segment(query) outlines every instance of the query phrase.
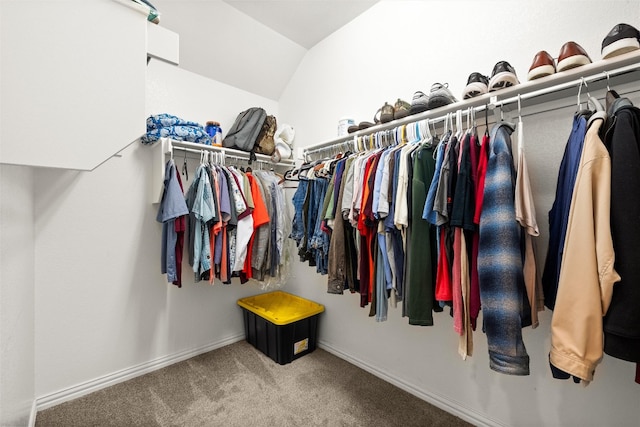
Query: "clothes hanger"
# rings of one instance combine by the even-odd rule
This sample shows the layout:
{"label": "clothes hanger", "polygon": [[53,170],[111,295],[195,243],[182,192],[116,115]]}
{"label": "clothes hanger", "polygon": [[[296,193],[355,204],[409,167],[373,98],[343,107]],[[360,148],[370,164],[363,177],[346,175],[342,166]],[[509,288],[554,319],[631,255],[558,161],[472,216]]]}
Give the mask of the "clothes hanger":
{"label": "clothes hanger", "polygon": [[428,124],[430,123],[433,128],[433,134],[432,132],[433,138],[437,138],[437,132],[435,122],[434,120],[430,121],[427,119]]}
{"label": "clothes hanger", "polygon": [[589,109],[589,105],[588,101],[585,107],[586,108],[582,108],[582,102],[581,98],[582,92],[582,87],[584,84],[587,94],[587,99],[589,99],[590,95],[588,91],[588,86],[583,77],[582,76],[580,83],[579,90],[578,88],[577,108],[576,117],[583,117],[588,120],[594,112]]}
{"label": "clothes hanger", "polygon": [[188,176],[187,157],[187,152],[185,149],[184,153],[184,157],[183,161],[182,170],[181,169],[182,174],[185,178],[185,181],[188,181]]}
{"label": "clothes hanger", "polygon": [[424,146],[430,147],[432,142],[432,136],[430,132],[428,121],[428,119],[425,119],[418,122],[418,127],[420,128],[420,132],[422,136],[420,143]]}
{"label": "clothes hanger", "polygon": [[449,130],[449,115],[452,113],[447,113],[446,117],[445,115],[444,128],[444,133],[447,134]]}
{"label": "clothes hanger", "polygon": [[462,109],[461,111],[460,109],[456,111],[456,135],[457,133],[459,139],[461,138],[463,134],[462,125]]}
{"label": "clothes hanger", "polygon": [[484,111],[485,113],[485,129],[484,136],[489,137],[489,133],[488,118],[488,112],[489,108],[488,103],[485,107]]}
{"label": "clothes hanger", "polygon": [[518,149],[520,150],[524,150],[523,131],[523,126],[521,110],[521,96],[522,95],[518,94],[518,126],[517,124],[518,130]]}
{"label": "clothes hanger", "polygon": [[605,97],[605,101],[606,111],[608,111],[615,100],[620,98],[620,96],[616,91],[611,89],[610,87],[610,83],[609,72],[605,70],[605,74],[607,81],[607,92]]}
{"label": "clothes hanger", "polygon": [[453,133],[454,129],[453,118],[453,113],[450,113],[449,116],[449,132],[452,133]]}

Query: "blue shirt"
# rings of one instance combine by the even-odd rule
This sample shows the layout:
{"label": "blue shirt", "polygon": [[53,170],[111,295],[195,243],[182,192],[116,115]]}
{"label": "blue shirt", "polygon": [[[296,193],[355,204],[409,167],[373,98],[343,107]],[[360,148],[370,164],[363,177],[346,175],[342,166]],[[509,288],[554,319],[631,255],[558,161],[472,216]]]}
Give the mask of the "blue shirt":
{"label": "blue shirt", "polygon": [[549,213],[549,245],[542,278],[545,304],[549,309],[554,309],[562,257],[572,196],[587,129],[587,121],[584,117],[576,116],[573,121],[573,126],[560,166],[557,183],[555,200]]}
{"label": "blue shirt", "polygon": [[440,143],[437,149],[435,169],[434,175],[432,181],[431,181],[423,211],[422,218],[435,225],[437,220],[437,213],[434,209],[434,203],[443,161],[445,149],[445,143]]}
{"label": "blue shirt", "polygon": [[165,168],[164,187],[163,195],[158,210],[156,220],[163,224],[162,233],[161,262],[161,273],[166,273],[168,282],[172,282],[177,280],[177,270],[175,249],[177,240],[177,234],[175,230],[175,219],[189,213],[187,207],[183,194],[177,179],[175,164],[172,158],[167,163]]}

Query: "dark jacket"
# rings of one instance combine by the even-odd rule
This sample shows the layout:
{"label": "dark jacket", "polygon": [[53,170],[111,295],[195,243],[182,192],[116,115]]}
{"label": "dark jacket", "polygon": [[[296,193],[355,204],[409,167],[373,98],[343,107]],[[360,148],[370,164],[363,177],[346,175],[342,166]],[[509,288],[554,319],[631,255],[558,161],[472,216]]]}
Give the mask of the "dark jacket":
{"label": "dark jacket", "polygon": [[611,105],[608,112],[609,118],[605,135],[605,144],[611,156],[611,226],[615,255],[615,269],[623,279],[615,285],[610,306],[604,321],[605,344],[604,349],[605,353],[617,358],[633,362],[640,362],[640,140],[640,109],[636,108],[625,98],[620,98]]}

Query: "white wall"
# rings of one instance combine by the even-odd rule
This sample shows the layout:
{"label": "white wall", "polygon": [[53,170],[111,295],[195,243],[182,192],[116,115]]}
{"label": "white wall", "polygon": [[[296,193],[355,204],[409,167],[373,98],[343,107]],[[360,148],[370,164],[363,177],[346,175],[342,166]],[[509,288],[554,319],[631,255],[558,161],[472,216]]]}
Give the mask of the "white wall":
{"label": "white wall", "polygon": [[34,228],[33,175],[31,169],[6,165],[0,165],[0,426],[27,425],[34,397]]}
{"label": "white wall", "polygon": [[[475,70],[489,75],[495,62],[506,59],[514,66],[521,81],[525,81],[530,62],[538,50],[545,49],[556,57],[565,41],[574,40],[583,46],[594,61],[600,59],[600,42],[616,23],[625,22],[640,28],[640,4],[635,1],[604,2],[488,1],[429,1],[422,2],[382,1],[351,23],[310,50],[280,100],[280,119],[296,125],[296,146],[318,143],[335,137],[338,118],[349,114],[357,120],[370,120],[378,107],[399,97],[409,101],[415,90],[428,91],[432,82],[447,82],[458,99],[469,74]],[[326,305],[319,327],[321,345],[428,400],[436,402],[479,424],[516,426],[565,425],[601,426],[610,425],[630,426],[640,424],[640,388],[633,381],[635,365],[606,356],[596,372],[595,381],[586,388],[552,378],[548,365],[551,311],[542,312],[540,328],[524,330],[524,341],[531,359],[531,376],[515,377],[490,371],[485,336],[478,330],[474,335],[474,356],[463,362],[457,354],[457,338],[452,329],[452,319],[445,313],[435,314],[435,327],[409,326],[398,309],[390,311],[388,322],[378,323],[368,316],[368,309],[359,309],[359,296],[326,294],[326,276],[317,275],[314,269],[297,262],[286,290]],[[525,116],[524,126],[530,172],[542,235],[539,239],[539,263],[542,267],[548,238],[547,215],[554,197],[556,176],[575,107],[568,107],[559,110]],[[640,102],[639,86],[632,84],[635,92],[630,95],[637,106]]]}
{"label": "white wall", "polygon": [[[306,49],[220,0],[159,0],[152,2],[161,13],[161,25],[180,34],[182,56],[180,64],[185,69],[274,100],[279,98],[291,75],[306,52]],[[186,21],[191,25],[183,25]]]}
{"label": "white wall", "polygon": [[[182,290],[168,284],[160,271],[160,248],[161,226],[155,220],[157,206],[150,203],[152,159],[150,147],[135,144],[122,152],[122,157],[112,159],[94,171],[85,173],[42,169],[35,172],[36,331],[35,335],[36,355],[36,396],[47,401],[64,395],[64,389],[98,381],[104,376],[111,378],[119,372],[194,351],[244,338],[244,329],[240,308],[236,304],[237,299],[258,293],[260,289],[256,285],[235,283],[230,286],[194,284],[185,262],[185,278]],[[277,103],[157,61],[151,61],[148,68],[147,109],[148,114],[166,112],[196,121],[219,120],[226,131],[239,111],[260,104],[270,112],[277,113]],[[190,162],[191,180],[196,163]]]}

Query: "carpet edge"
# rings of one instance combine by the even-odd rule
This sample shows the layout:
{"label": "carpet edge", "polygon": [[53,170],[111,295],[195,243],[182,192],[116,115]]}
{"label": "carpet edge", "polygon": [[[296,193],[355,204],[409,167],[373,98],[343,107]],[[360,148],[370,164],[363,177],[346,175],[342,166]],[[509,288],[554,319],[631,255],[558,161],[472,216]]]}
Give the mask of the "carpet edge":
{"label": "carpet edge", "polygon": [[241,341],[245,339],[245,334],[243,333],[228,337],[200,347],[186,350],[164,356],[107,374],[103,376],[36,398],[32,407],[33,425],[30,418],[30,426],[34,426],[37,411],[43,410],[125,381],[157,370],[219,348]]}
{"label": "carpet edge", "polygon": [[435,406],[477,426],[490,427],[504,427],[504,425],[483,415],[474,410],[464,407],[453,401],[445,396],[429,391],[422,390],[410,383],[395,377],[389,375],[377,367],[346,353],[339,349],[324,341],[318,340],[317,346],[322,349],[354,365],[387,382],[392,384],[405,391]]}

